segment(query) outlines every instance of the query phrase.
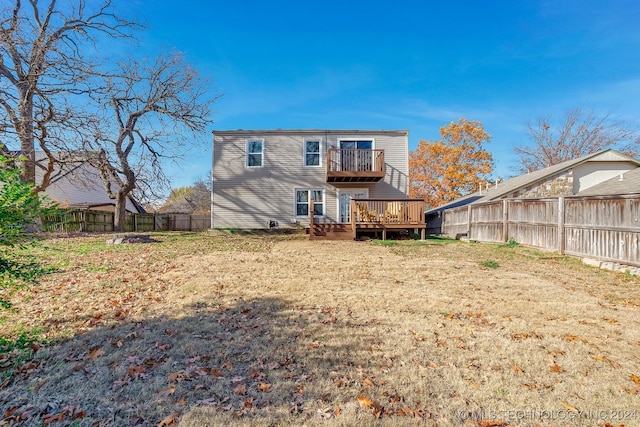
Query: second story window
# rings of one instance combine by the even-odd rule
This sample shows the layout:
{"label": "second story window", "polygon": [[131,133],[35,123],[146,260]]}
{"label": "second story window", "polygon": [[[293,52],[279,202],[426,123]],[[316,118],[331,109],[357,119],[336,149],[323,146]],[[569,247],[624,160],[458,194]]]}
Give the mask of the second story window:
{"label": "second story window", "polygon": [[256,139],[257,140],[248,140],[246,144],[246,167],[262,167],[264,164],[264,141]]}
{"label": "second story window", "polygon": [[314,140],[310,139],[304,141],[304,166],[320,166],[321,144],[321,140]]}

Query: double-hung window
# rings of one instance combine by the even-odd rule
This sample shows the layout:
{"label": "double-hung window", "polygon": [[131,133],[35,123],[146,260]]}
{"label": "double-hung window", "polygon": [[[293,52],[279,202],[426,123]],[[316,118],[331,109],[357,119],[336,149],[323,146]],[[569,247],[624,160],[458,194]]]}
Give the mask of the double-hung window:
{"label": "double-hung window", "polygon": [[304,166],[308,167],[321,166],[321,139],[304,139]]}
{"label": "double-hung window", "polygon": [[246,167],[264,167],[264,140],[260,139],[252,139],[246,141]]}
{"label": "double-hung window", "polygon": [[310,200],[314,199],[314,209],[313,216],[325,216],[325,204],[324,191],[319,189],[295,189],[295,208],[296,216],[309,216],[310,204]]}

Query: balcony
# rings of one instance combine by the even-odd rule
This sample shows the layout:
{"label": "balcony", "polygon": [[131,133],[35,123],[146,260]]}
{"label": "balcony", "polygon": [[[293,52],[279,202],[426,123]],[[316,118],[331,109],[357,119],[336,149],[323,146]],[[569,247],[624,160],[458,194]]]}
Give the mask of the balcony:
{"label": "balcony", "polygon": [[350,183],[377,182],[384,178],[385,172],[384,150],[380,149],[327,149],[326,170],[326,181],[330,183]]}

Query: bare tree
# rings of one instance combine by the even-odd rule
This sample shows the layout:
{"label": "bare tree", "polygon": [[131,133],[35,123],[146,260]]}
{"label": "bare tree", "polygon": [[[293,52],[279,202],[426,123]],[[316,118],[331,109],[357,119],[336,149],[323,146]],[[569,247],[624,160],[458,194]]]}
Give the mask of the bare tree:
{"label": "bare tree", "polygon": [[515,147],[514,151],[519,156],[518,163],[518,171],[524,173],[533,171],[609,148],[615,148],[633,156],[637,152],[640,138],[634,129],[629,125],[620,121],[613,120],[609,113],[600,116],[593,112],[585,112],[578,108],[565,113],[561,122],[554,125],[552,116],[541,116],[533,123],[527,124],[530,140],[529,144]]}
{"label": "bare tree", "polygon": [[[70,130],[77,129],[71,121],[81,119],[64,101],[70,97],[88,93],[94,90],[89,81],[90,72],[95,65],[87,54],[87,47],[95,44],[99,35],[111,38],[130,37],[130,31],[139,26],[115,15],[112,11],[111,0],[86,0],[64,1],[60,6],[56,0],[41,1],[37,0],[14,0],[0,8],[0,114],[0,128],[20,146],[21,155],[28,160],[23,163],[22,181],[37,184],[36,191],[42,191],[49,183],[57,158],[54,152],[62,147],[67,148],[74,135],[69,135]],[[47,157],[44,178],[36,183],[36,142],[38,147]],[[10,146],[10,141],[3,141]]]}
{"label": "bare tree", "polygon": [[170,205],[182,199],[186,199],[195,205],[195,213],[201,213],[210,212],[211,204],[211,171],[209,171],[207,175],[199,177],[189,186],[183,186],[175,188],[172,188],[162,208]]}
{"label": "bare tree", "polygon": [[209,117],[211,105],[218,99],[219,95],[209,96],[210,90],[207,80],[200,77],[198,72],[186,63],[182,54],[177,51],[161,55],[151,62],[131,60],[120,63],[119,77],[111,77],[106,80],[107,92],[101,103],[105,106],[103,121],[95,129],[93,138],[85,142],[90,162],[99,170],[107,195],[116,201],[115,226],[116,231],[124,231],[127,196],[137,189],[143,188],[150,189],[168,181],[162,171],[162,159],[177,160],[183,156],[189,149],[203,140],[203,133],[212,121]]}

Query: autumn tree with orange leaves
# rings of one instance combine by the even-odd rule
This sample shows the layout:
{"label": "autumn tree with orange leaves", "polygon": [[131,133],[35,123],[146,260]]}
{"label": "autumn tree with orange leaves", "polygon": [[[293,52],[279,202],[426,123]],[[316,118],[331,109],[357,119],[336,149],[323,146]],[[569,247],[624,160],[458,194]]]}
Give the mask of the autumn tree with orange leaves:
{"label": "autumn tree with orange leaves", "polygon": [[484,130],[481,121],[472,121],[462,118],[439,129],[441,140],[421,140],[416,150],[409,153],[410,197],[424,198],[428,207],[436,207],[460,197],[478,190],[481,184],[487,181],[493,170],[493,159],[491,154],[483,148],[483,144],[490,142],[492,136]]}

